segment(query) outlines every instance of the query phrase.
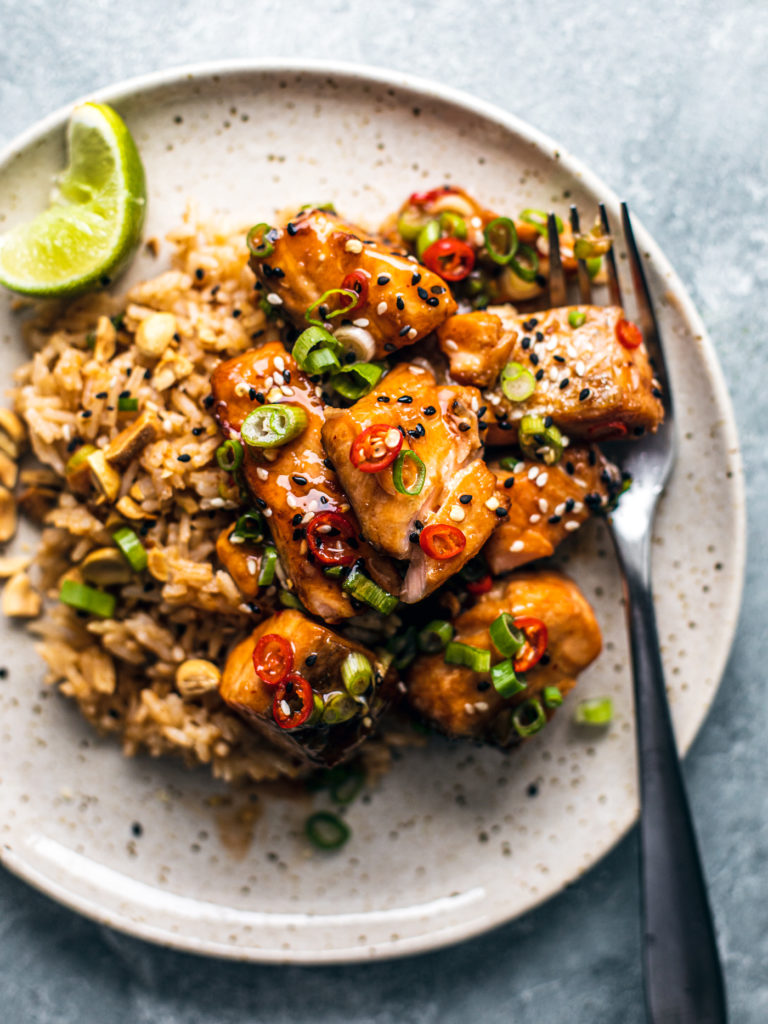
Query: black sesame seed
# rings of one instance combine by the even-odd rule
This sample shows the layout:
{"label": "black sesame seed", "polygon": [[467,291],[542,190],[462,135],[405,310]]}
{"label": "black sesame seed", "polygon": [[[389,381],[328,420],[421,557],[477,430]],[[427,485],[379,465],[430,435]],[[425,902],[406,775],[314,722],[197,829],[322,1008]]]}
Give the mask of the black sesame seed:
{"label": "black sesame seed", "polygon": [[117,396],[121,399],[129,398],[131,394],[130,390],[124,390]]}
{"label": "black sesame seed", "polygon": [[409,429],[407,432],[410,437],[417,439],[425,435],[425,430],[421,424],[417,424],[417,428]]}
{"label": "black sesame seed", "polygon": [[543,666],[550,664],[551,658],[549,654],[545,653],[540,659],[539,664]]}
{"label": "black sesame seed", "polygon": [[300,540],[304,538],[305,532],[303,528],[297,528],[293,530],[292,539],[295,541]]}
{"label": "black sesame seed", "polygon": [[439,295],[445,293],[445,287],[438,285],[430,287],[430,291],[435,295]]}
{"label": "black sesame seed", "polygon": [[324,466],[332,472],[334,472],[335,468],[333,464],[330,459],[324,457],[323,462]]}
{"label": "black sesame seed", "polygon": [[259,508],[264,509],[267,507],[267,502],[262,498],[258,497],[254,497],[254,502]]}
{"label": "black sesame seed", "polygon": [[91,410],[86,410],[81,413],[81,414],[83,418],[89,418],[93,415]]}
{"label": "black sesame seed", "polygon": [[274,267],[272,270],[272,276],[278,278],[283,278],[285,275],[284,271],[278,267]]}
{"label": "black sesame seed", "polygon": [[554,525],[558,524],[561,520],[561,515],[554,514],[548,518],[548,523]]}
{"label": "black sesame seed", "polygon": [[566,461],[565,466],[566,472],[570,475],[574,475],[575,471],[575,465],[570,461]]}
{"label": "black sesame seed", "polygon": [[633,434],[638,437],[643,435],[645,431],[645,427],[641,426],[633,428]]}
{"label": "black sesame seed", "polygon": [[526,792],[528,797],[532,798],[537,796],[539,791],[538,787],[534,782],[528,785]]}
{"label": "black sesame seed", "polygon": [[312,653],[305,658],[305,664],[310,667],[316,663],[318,656],[316,653]]}
{"label": "black sesame seed", "polygon": [[177,461],[185,463],[189,462],[192,456],[186,453],[182,453],[177,457]]}
{"label": "black sesame seed", "polygon": [[253,402],[256,398],[257,392],[255,388],[251,387],[249,389],[249,399]]}
{"label": "black sesame seed", "polygon": [[260,392],[256,392],[255,396],[255,400],[260,404],[264,404],[265,400],[265,398],[264,394]]}
{"label": "black sesame seed", "polygon": [[411,329],[410,324],[406,324],[401,328],[399,332],[399,336],[402,337],[406,335]]}
{"label": "black sesame seed", "polygon": [[511,477],[506,478],[504,482],[504,487],[508,489],[515,485],[515,480],[514,476],[509,476]]}
{"label": "black sesame seed", "polygon": [[411,404],[413,400],[411,396],[407,395],[402,395],[397,398],[397,402],[403,404]]}
{"label": "black sesame seed", "polygon": [[260,614],[261,610],[260,606],[255,602],[249,602],[247,606],[251,613],[256,614]]}
{"label": "black sesame seed", "polygon": [[411,283],[412,285],[416,285],[420,282],[421,278],[420,273],[416,272],[412,274]]}
{"label": "black sesame seed", "polygon": [[382,286],[387,284],[391,279],[389,275],[383,274],[378,276],[377,280],[377,284]]}
{"label": "black sesame seed", "polygon": [[478,424],[478,430],[481,431],[487,430],[489,425],[484,421],[479,421]]}
{"label": "black sesame seed", "polygon": [[590,393],[590,388],[583,388],[579,394],[579,401],[585,401],[589,397]]}
{"label": "black sesame seed", "polygon": [[232,316],[235,318],[239,318],[241,315],[241,310],[237,308],[234,308],[232,312]]}
{"label": "black sesame seed", "polygon": [[544,376],[544,371],[543,369],[539,369],[535,375],[535,379],[538,381],[542,380]]}
{"label": "black sesame seed", "polygon": [[409,539],[410,543],[417,543],[419,540],[419,535],[417,532],[413,532],[409,534]]}
{"label": "black sesame seed", "polygon": [[146,380],[150,379],[151,375],[151,371],[148,367],[143,374],[143,378]]}
{"label": "black sesame seed", "polygon": [[471,429],[471,424],[467,422],[461,422],[459,425],[459,429],[461,432],[465,432]]}
{"label": "black sesame seed", "polygon": [[329,500],[325,495],[321,495],[319,501],[320,499],[320,503],[324,505],[329,503],[328,502]]}
{"label": "black sesame seed", "polygon": [[436,411],[435,407],[430,405],[422,409],[422,413],[426,416],[430,416],[435,415]]}
{"label": "black sesame seed", "polygon": [[490,688],[491,684],[488,680],[482,680],[478,682],[476,687],[479,692],[485,692]]}
{"label": "black sesame seed", "polygon": [[108,393],[104,391],[98,393],[94,396],[98,399],[104,399],[108,397]]}
{"label": "black sesame seed", "polygon": [[566,360],[563,356],[559,355],[554,355],[553,357],[555,361],[561,364],[564,364]]}
{"label": "black sesame seed", "polygon": [[435,297],[428,297],[426,300],[427,305],[433,307],[437,307],[439,304],[439,300]]}
{"label": "black sesame seed", "polygon": [[200,427],[196,427],[194,428],[193,428],[191,432],[192,432],[193,436],[199,436],[204,433],[204,428]]}
{"label": "black sesame seed", "polygon": [[550,428],[553,424],[553,419],[551,415],[547,415],[544,420],[544,424],[545,428]]}
{"label": "black sesame seed", "polygon": [[398,295],[396,299],[396,305],[398,309],[402,311],[405,307],[404,301],[402,297]]}
{"label": "black sesame seed", "polygon": [[540,342],[544,340],[544,335],[541,331],[537,331],[535,335],[535,338],[536,342]]}
{"label": "black sesame seed", "polygon": [[467,505],[472,502],[472,494],[462,494],[459,499],[460,503]]}
{"label": "black sesame seed", "polygon": [[538,323],[538,319],[534,317],[527,320],[522,324],[524,330],[528,331],[532,331],[536,327]]}
{"label": "black sesame seed", "polygon": [[297,229],[293,223],[289,222],[286,227],[287,232],[289,236],[293,236],[297,233]]}
{"label": "black sesame seed", "polygon": [[531,345],[531,337],[526,336],[522,339],[521,343],[523,350],[528,350]]}
{"label": "black sesame seed", "polygon": [[426,289],[422,287],[418,287],[417,292],[418,296],[422,299],[425,300],[430,296]]}
{"label": "black sesame seed", "polygon": [[662,393],[660,389],[653,386],[652,391],[652,395],[657,398],[659,399],[662,397]]}
{"label": "black sesame seed", "polygon": [[570,383],[569,378],[566,377],[560,381],[559,385],[558,385],[560,390],[562,390],[566,388],[569,384]]}
{"label": "black sesame seed", "polygon": [[395,351],[396,347],[394,344],[388,342],[384,344],[384,350],[388,352],[390,352]]}
{"label": "black sesame seed", "polygon": [[506,517],[508,513],[506,508],[498,507],[495,511],[495,513],[498,518],[502,518]]}
{"label": "black sesame seed", "polygon": [[203,280],[204,276],[204,270],[201,268],[197,268],[195,271],[195,276],[198,281],[199,281]]}
{"label": "black sesame seed", "polygon": [[508,422],[503,421],[499,421],[495,424],[497,428],[503,431],[508,431],[512,429],[512,424]]}
{"label": "black sesame seed", "polygon": [[414,526],[417,530],[421,530],[424,528],[424,524],[420,521],[419,520],[415,520],[414,522]]}
{"label": "black sesame seed", "polygon": [[203,403],[206,408],[210,408],[213,405],[214,399],[212,395],[207,395]]}
{"label": "black sesame seed", "polygon": [[487,406],[480,406],[482,407],[478,408],[477,413],[478,418],[482,418],[485,414],[487,411]]}
{"label": "black sesame seed", "polygon": [[539,363],[539,356],[535,352],[530,355],[530,361],[532,365],[537,366]]}
{"label": "black sesame seed", "polygon": [[306,486],[307,482],[306,476],[298,475],[292,475],[292,479],[297,485],[302,486]]}
{"label": "black sesame seed", "polygon": [[292,518],[291,522],[294,527],[299,526],[303,517],[302,513],[298,512]]}

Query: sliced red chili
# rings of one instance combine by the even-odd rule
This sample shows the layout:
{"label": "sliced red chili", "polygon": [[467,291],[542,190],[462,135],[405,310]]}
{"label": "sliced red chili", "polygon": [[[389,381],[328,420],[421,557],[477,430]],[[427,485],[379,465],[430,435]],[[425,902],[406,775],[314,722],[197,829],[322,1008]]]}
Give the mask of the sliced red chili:
{"label": "sliced red chili", "polygon": [[617,340],[627,349],[634,349],[640,346],[643,341],[643,336],[638,326],[633,322],[626,319],[621,319],[617,322],[616,329]]}
{"label": "sliced red chili", "polygon": [[369,287],[368,274],[361,269],[357,269],[346,275],[342,282],[341,288],[355,291],[359,297],[357,303],[345,312],[349,314],[357,312],[367,303],[369,294]]}
{"label": "sliced red chili", "polygon": [[349,517],[337,512],[328,511],[316,514],[306,527],[306,537],[309,548],[316,560],[323,565],[332,565],[346,566],[351,565],[357,557],[356,545],[357,531],[355,525]]}
{"label": "sliced red chili", "polygon": [[420,546],[429,556],[438,560],[446,560],[456,556],[463,551],[466,546],[466,536],[459,528],[449,524],[431,524],[422,530],[419,537]]}
{"label": "sliced red chili", "polygon": [[627,435],[628,429],[626,425],[620,421],[609,421],[608,423],[600,424],[596,424],[588,428],[587,435],[593,440],[601,440],[618,439]]}
{"label": "sliced red chili", "polygon": [[490,574],[486,574],[485,576],[478,580],[466,582],[466,588],[468,592],[474,595],[479,595],[487,592],[492,588],[493,580]]}
{"label": "sliced red chili", "polygon": [[475,254],[473,249],[466,243],[454,237],[443,237],[432,243],[424,252],[421,260],[424,265],[445,280],[450,282],[463,280],[469,275],[475,265]]}
{"label": "sliced red chili", "polygon": [[273,703],[273,716],[275,721],[280,728],[287,730],[295,729],[306,723],[312,712],[314,704],[312,687],[306,679],[298,673],[292,673],[280,683],[275,695]]}
{"label": "sliced red chili", "polygon": [[277,634],[265,634],[260,638],[255,647],[252,656],[254,668],[257,676],[266,684],[270,686],[275,686],[282,682],[293,669],[293,648],[289,641]]}
{"label": "sliced red chili", "polygon": [[521,630],[525,636],[526,640],[525,644],[514,659],[514,670],[518,673],[523,673],[534,667],[540,660],[546,651],[548,640],[548,629],[544,622],[537,618],[529,616],[522,616],[514,618],[514,626]]}
{"label": "sliced red chili", "polygon": [[409,199],[409,203],[416,206],[424,206],[429,204],[444,195],[449,194],[453,194],[457,191],[454,187],[442,186],[423,192],[415,192],[410,195]]}
{"label": "sliced red chili", "polygon": [[390,424],[380,423],[368,427],[355,438],[350,451],[350,460],[357,469],[367,473],[377,473],[391,465],[399,453],[403,443],[403,436],[400,430]]}

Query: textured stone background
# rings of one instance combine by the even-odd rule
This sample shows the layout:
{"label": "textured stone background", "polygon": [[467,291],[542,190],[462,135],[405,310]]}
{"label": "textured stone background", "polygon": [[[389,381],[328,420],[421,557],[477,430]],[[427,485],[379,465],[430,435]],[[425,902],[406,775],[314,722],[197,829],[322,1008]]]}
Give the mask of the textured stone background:
{"label": "textured stone background", "polygon": [[[760,361],[768,322],[760,298],[768,283],[768,229],[764,211],[768,194],[768,8],[763,0],[608,2],[604,0],[519,0],[327,1],[315,4],[285,0],[188,0],[175,11],[156,0],[66,0],[0,0],[0,146],[52,108],[111,81],[180,63],[234,57],[329,57],[404,69],[461,87],[513,111],[552,135],[596,169],[631,205],[665,249],[699,306],[717,347],[735,403],[748,474],[751,515],[747,587],[740,629],[719,698],[685,766],[724,952],[733,1022],[764,1024],[768,1017],[768,777],[766,700],[768,547],[758,501],[768,499],[765,418],[768,402]],[[322,1024],[457,1024],[470,1021],[540,1024],[639,1024],[643,1019],[637,912],[636,843],[634,834],[579,884],[531,915],[476,941],[408,961],[332,969],[253,967],[206,960],[153,948],[73,915],[0,870],[0,1005],[8,1024],[235,1024],[297,1024],[309,1020]]]}

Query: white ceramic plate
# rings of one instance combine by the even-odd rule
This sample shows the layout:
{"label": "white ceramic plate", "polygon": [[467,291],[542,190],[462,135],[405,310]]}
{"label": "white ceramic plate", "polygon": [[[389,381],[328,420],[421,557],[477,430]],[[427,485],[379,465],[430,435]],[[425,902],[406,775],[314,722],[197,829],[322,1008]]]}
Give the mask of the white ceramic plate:
{"label": "white ceramic plate", "polygon": [[[605,735],[584,734],[571,725],[568,703],[549,728],[515,755],[435,739],[423,750],[407,750],[369,802],[357,801],[348,814],[354,837],[338,855],[311,855],[301,833],[308,802],[270,799],[255,803],[174,762],[123,758],[114,742],[98,740],[71,703],[42,687],[43,669],[24,630],[0,624],[7,678],[0,680],[0,850],[5,866],[68,906],[138,936],[184,949],[251,960],[309,962],[348,961],[425,950],[468,937],[514,917],[556,893],[596,862],[624,834],[638,815],[631,695],[619,580],[605,529],[591,523],[560,558],[596,607],[606,641],[604,654],[580,681],[580,697],[610,694],[616,706],[615,722]],[[346,215],[374,224],[414,189],[457,181],[501,212],[578,203],[584,214],[604,198],[617,221],[615,196],[600,181],[548,139],[510,115],[460,94],[401,75],[359,68],[265,64],[181,69],[111,88],[95,98],[114,104],[132,129],[146,165],[151,196],[147,235],[161,235],[179,221],[190,199],[204,216],[246,225],[269,218],[275,207],[333,200]],[[703,721],[724,667],[738,613],[744,554],[744,498],[735,426],[722,377],[699,318],[667,261],[646,233],[638,229],[668,348],[680,426],[680,460],[658,516],[653,569],[664,661],[678,742],[686,751]],[[0,231],[33,214],[45,203],[53,175],[62,165],[66,110],[54,114],[13,144],[0,161]],[[23,357],[9,296],[1,296],[0,313],[4,378]],[[128,282],[156,273],[159,263],[142,254],[130,271]]]}

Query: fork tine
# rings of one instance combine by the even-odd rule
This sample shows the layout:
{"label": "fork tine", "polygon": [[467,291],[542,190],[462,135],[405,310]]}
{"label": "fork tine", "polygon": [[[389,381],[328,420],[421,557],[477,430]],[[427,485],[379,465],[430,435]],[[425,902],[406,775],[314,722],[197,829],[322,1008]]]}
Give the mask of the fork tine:
{"label": "fork tine", "polygon": [[[614,247],[612,245],[605,257],[607,269],[610,298],[613,305],[619,306],[623,306],[621,291],[618,277]],[[606,208],[604,204],[600,203],[599,208],[601,223],[606,234],[610,234],[610,225]]]}
{"label": "fork tine", "polygon": [[549,249],[549,294],[551,307],[560,307],[566,305],[567,298],[565,277],[562,266],[557,221],[554,213],[549,213],[547,222]]}
{"label": "fork tine", "polygon": [[[590,277],[584,260],[578,258],[577,265],[578,282],[581,304],[590,304],[592,300]],[[580,229],[579,214],[576,206],[571,204],[570,211],[570,221],[574,239],[578,236]]]}
{"label": "fork tine", "polygon": [[671,401],[667,379],[667,372],[660,334],[648,284],[631,224],[627,202],[621,202],[622,225],[626,241],[628,257],[640,323],[643,335],[656,376],[663,383],[664,399],[665,405]]}

